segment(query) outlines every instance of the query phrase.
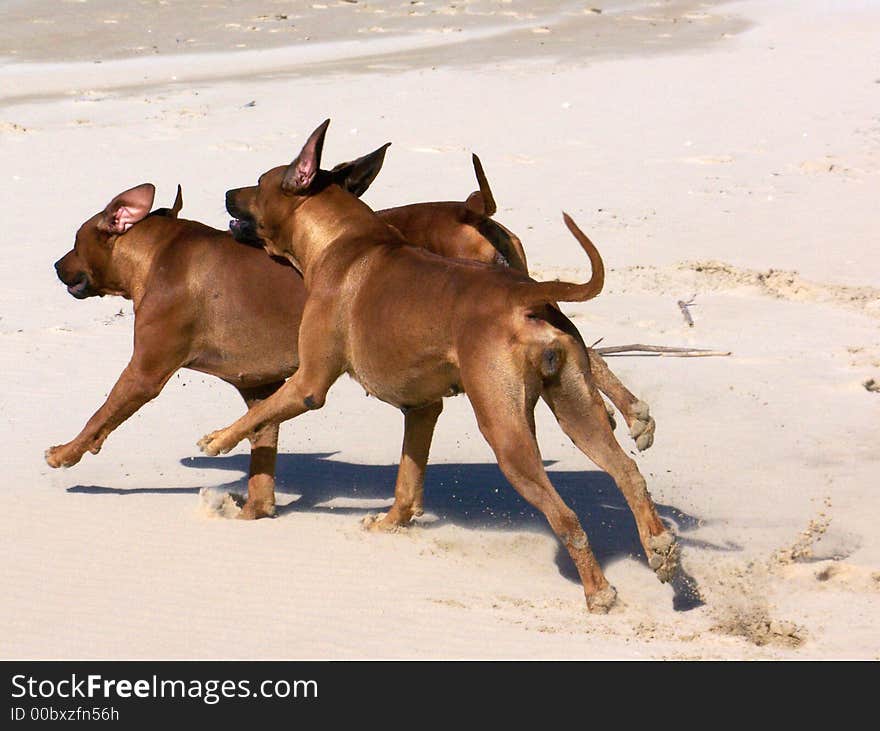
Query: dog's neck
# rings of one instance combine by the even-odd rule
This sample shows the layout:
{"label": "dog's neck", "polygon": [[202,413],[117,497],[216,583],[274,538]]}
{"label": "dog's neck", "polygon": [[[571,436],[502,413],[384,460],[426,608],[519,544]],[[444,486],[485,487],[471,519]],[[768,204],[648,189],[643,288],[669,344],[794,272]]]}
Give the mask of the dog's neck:
{"label": "dog's neck", "polygon": [[394,238],[395,234],[366,204],[337,186],[333,185],[310,197],[303,202],[282,230],[282,239],[286,251],[307,280],[317,261],[334,245],[348,242],[355,238],[360,241],[380,243],[386,238]]}

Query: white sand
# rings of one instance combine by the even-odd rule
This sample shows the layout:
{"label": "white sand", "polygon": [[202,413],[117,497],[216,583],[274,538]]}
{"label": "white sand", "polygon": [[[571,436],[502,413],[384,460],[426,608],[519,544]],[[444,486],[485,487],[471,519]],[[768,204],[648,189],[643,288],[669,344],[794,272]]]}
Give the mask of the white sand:
{"label": "white sand", "polygon": [[[204,42],[208,56],[125,55],[101,45],[95,59],[58,48],[0,67],[0,176],[5,220],[0,275],[0,422],[4,446],[0,658],[195,657],[291,658],[465,657],[562,658],[875,658],[879,656],[880,543],[872,528],[880,509],[877,430],[880,398],[860,384],[880,374],[880,281],[878,184],[880,180],[880,9],[870,2],[810,2],[612,9],[598,37],[567,16],[505,19],[501,2],[472,5],[497,14],[467,26],[470,44],[416,49],[405,32],[357,34],[357,22],[319,43],[359,42],[356,58],[324,65],[343,46],[293,46],[236,55],[234,42]],[[426,493],[431,520],[398,535],[376,536],[358,528],[362,515],[390,503],[403,419],[348,380],[336,384],[325,408],[282,428],[278,500],[291,505],[278,519],[248,523],[208,518],[197,494],[202,486],[242,489],[247,449],[214,460],[199,456],[195,440],[243,413],[237,393],[217,380],[186,371],[75,468],[54,472],[43,463],[43,449],[73,438],[104,397],[130,354],[132,313],[120,299],[74,301],[55,278],[51,264],[69,249],[77,226],[123,188],[148,180],[160,187],[157,205],[170,205],[177,182],[183,183],[186,216],[224,226],[223,192],[294,155],[308,132],[327,115],[333,117],[324,157],[331,164],[393,141],[384,170],[364,199],[377,208],[419,200],[460,199],[474,187],[468,152],[480,153],[500,207],[497,218],[522,236],[534,271],[545,277],[585,274],[585,257],[561,225],[560,209],[568,210],[597,243],[611,269],[601,298],[569,310],[588,341],[684,344],[731,349],[733,358],[691,359],[616,358],[610,363],[632,389],[651,404],[659,426],[654,447],[637,458],[663,515],[679,526],[686,564],[707,602],[691,612],[674,611],[672,588],[659,584],[636,551],[635,529],[613,484],[570,444],[542,405],[538,412],[539,437],[552,480],[581,518],[622,602],[609,616],[592,617],[553,536],[502,479],[464,398],[448,400],[435,437]],[[516,21],[547,45],[501,57],[506,37],[485,29]],[[687,329],[675,302],[696,294],[695,327]],[[425,26],[443,33],[440,12]]]}

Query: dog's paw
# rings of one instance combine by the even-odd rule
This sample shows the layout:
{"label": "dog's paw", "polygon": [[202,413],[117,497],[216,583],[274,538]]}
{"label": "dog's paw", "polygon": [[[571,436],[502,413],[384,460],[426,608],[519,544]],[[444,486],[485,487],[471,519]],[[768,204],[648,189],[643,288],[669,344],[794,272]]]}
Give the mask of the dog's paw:
{"label": "dog's paw", "polygon": [[238,442],[229,438],[227,434],[227,430],[223,429],[206,435],[198,441],[197,445],[202,452],[210,456],[215,456],[229,452]]}
{"label": "dog's paw", "polygon": [[632,408],[630,426],[630,434],[635,441],[637,449],[640,451],[646,451],[653,443],[656,425],[654,420],[651,416],[648,404],[642,401],[637,401]]}
{"label": "dog's paw", "polygon": [[648,563],[662,583],[666,583],[672,580],[678,570],[680,549],[673,534],[669,530],[650,538],[648,544]]}
{"label": "dog's paw", "polygon": [[613,586],[609,585],[593,594],[586,597],[588,610],[592,613],[599,614],[607,614],[617,601],[617,594],[616,590]]}
{"label": "dog's paw", "polygon": [[242,520],[254,520],[264,518],[272,518],[276,516],[275,507],[274,503],[269,503],[265,501],[261,501],[253,502],[247,501],[242,504],[239,512],[235,517]]}
{"label": "dog's paw", "polygon": [[400,524],[394,523],[387,520],[388,516],[385,512],[378,514],[371,514],[364,517],[361,521],[361,527],[365,530],[371,532],[376,532],[395,533],[401,528]]}
{"label": "dog's paw", "polygon": [[51,468],[69,467],[75,465],[81,460],[83,453],[70,447],[69,445],[57,445],[46,450],[44,454],[46,462]]}

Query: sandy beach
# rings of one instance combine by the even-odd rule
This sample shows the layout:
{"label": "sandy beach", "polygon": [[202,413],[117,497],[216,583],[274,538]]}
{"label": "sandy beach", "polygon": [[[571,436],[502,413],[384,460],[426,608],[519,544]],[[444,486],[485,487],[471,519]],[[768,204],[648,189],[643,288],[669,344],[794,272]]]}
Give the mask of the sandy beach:
{"label": "sandy beach", "polygon": [[[10,2],[0,32],[0,182],[7,219],[0,265],[0,425],[4,446],[0,547],[3,553],[0,658],[338,658],[820,659],[880,657],[880,542],[871,527],[880,510],[879,394],[863,384],[880,378],[880,207],[880,7],[866,0],[720,3],[489,0],[289,3],[277,0],[116,2]],[[101,403],[131,354],[133,308],[123,298],[72,299],[51,267],[72,246],[76,229],[117,193],[146,180],[157,185],[156,206],[170,206],[178,183],[184,188],[183,216],[225,229],[224,192],[293,157],[316,123],[333,118],[323,156],[328,167],[392,142],[384,168],[363,199],[374,209],[426,200],[463,200],[475,187],[469,154],[480,154],[499,206],[495,218],[522,237],[534,278],[584,280],[588,264],[560,220],[566,209],[597,244],[608,268],[605,291],[590,303],[563,306],[590,344],[648,343],[732,351],[719,358],[616,357],[608,362],[630,389],[650,404],[658,426],[653,448],[635,457],[663,518],[679,533],[689,585],[660,585],[641,556],[634,522],[614,482],[571,444],[542,403],[536,413],[538,437],[551,481],[580,518],[620,602],[607,616],[589,615],[574,568],[541,516],[520,499],[500,473],[464,396],[446,400],[433,443],[426,484],[426,515],[393,536],[364,532],[360,519],[390,506],[402,431],[401,414],[345,378],[332,387],[325,407],[281,427],[277,519],[248,522],[222,519],[213,507],[224,494],[246,489],[248,447],[214,459],[201,455],[195,441],[244,413],[238,393],[217,379],[184,370],[108,439],[100,453],[62,471],[46,466],[44,449],[70,440]],[[636,451],[620,418],[616,436],[627,450]],[[677,301],[693,300],[691,328]]]}

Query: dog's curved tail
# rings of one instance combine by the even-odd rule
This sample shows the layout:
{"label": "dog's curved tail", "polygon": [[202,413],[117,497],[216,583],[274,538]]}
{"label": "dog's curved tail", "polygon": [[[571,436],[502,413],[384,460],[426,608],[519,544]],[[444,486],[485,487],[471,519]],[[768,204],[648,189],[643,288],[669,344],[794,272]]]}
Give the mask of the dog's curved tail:
{"label": "dog's curved tail", "polygon": [[525,304],[532,305],[557,301],[576,302],[585,301],[596,297],[601,291],[604,285],[605,270],[603,261],[596,247],[590,240],[578,227],[567,213],[563,212],[563,219],[570,232],[577,240],[588,255],[592,269],[590,281],[581,284],[557,281],[547,282],[528,282],[524,292]]}

